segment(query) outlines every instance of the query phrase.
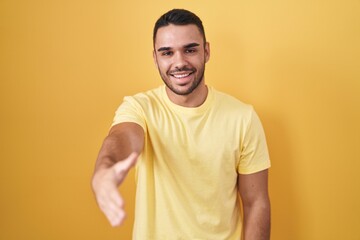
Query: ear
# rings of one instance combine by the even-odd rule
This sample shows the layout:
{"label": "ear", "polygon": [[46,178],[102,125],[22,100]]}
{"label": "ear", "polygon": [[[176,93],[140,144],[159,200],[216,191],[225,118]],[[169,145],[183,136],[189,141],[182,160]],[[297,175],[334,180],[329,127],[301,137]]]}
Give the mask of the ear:
{"label": "ear", "polygon": [[158,68],[157,59],[156,53],[154,49],[153,52],[153,60],[156,68]]}
{"label": "ear", "polygon": [[205,62],[207,63],[209,61],[210,57],[210,44],[211,43],[207,42],[205,44]]}

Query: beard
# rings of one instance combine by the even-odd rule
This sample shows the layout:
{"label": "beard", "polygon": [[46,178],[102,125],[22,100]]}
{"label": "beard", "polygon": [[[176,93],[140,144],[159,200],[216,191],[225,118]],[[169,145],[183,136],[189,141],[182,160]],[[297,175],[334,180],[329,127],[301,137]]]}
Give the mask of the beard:
{"label": "beard", "polygon": [[[200,84],[203,80],[204,78],[205,66],[205,62],[198,72],[195,68],[190,68],[185,67],[177,69],[172,71],[168,71],[165,73],[162,72],[158,66],[158,70],[163,81],[168,88],[175,94],[185,96],[191,94]],[[190,73],[195,75],[195,79],[194,80],[188,88],[184,90],[180,90],[175,87],[172,83],[170,79],[170,73],[173,74],[177,72],[185,71],[189,71],[190,69],[192,73]]]}

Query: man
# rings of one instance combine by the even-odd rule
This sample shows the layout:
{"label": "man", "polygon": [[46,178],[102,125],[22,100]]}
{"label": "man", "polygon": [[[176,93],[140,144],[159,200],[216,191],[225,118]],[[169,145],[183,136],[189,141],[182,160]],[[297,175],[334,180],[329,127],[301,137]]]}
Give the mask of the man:
{"label": "man", "polygon": [[[237,100],[206,85],[204,77],[205,65],[210,56],[210,46],[206,41],[204,29],[201,20],[194,14],[186,10],[174,9],[161,16],[155,25],[153,36],[154,49],[153,54],[155,64],[165,85],[150,91],[130,97],[126,97],[116,113],[112,127],[102,146],[96,164],[92,185],[99,206],[113,226],[119,226],[124,219],[123,201],[117,188],[121,184],[130,168],[136,164],[136,176],[137,186],[135,220],[133,238],[141,240],[204,239],[205,240],[240,239],[243,234],[245,240],[258,240],[269,239],[270,231],[270,206],[267,187],[268,171],[270,164],[265,138],[261,124],[252,107]],[[241,216],[239,193],[242,201],[243,217]]]}

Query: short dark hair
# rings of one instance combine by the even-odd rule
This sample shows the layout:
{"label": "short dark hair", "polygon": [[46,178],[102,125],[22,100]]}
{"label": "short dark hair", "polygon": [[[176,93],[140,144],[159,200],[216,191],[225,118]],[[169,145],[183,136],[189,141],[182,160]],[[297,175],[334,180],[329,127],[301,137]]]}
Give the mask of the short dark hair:
{"label": "short dark hair", "polygon": [[153,43],[155,46],[155,41],[158,29],[162,27],[167,26],[170,24],[179,25],[184,25],[193,24],[197,26],[204,39],[205,44],[206,40],[204,28],[201,20],[198,16],[191,12],[187,10],[183,9],[173,9],[164,14],[156,21],[153,32]]}

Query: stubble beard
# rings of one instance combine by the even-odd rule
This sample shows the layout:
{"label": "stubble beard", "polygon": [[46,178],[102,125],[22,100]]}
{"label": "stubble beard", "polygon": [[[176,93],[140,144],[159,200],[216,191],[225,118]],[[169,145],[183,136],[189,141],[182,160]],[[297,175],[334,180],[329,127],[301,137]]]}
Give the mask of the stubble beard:
{"label": "stubble beard", "polygon": [[[168,72],[164,74],[161,71],[158,66],[158,70],[163,81],[168,88],[174,93],[178,95],[185,96],[186,96],[192,93],[200,84],[203,80],[204,78],[205,66],[205,62],[198,78],[195,79],[189,88],[183,91],[181,91],[177,89],[172,85],[170,80],[170,76]],[[196,70],[191,74],[196,74],[197,72],[197,70]]]}

